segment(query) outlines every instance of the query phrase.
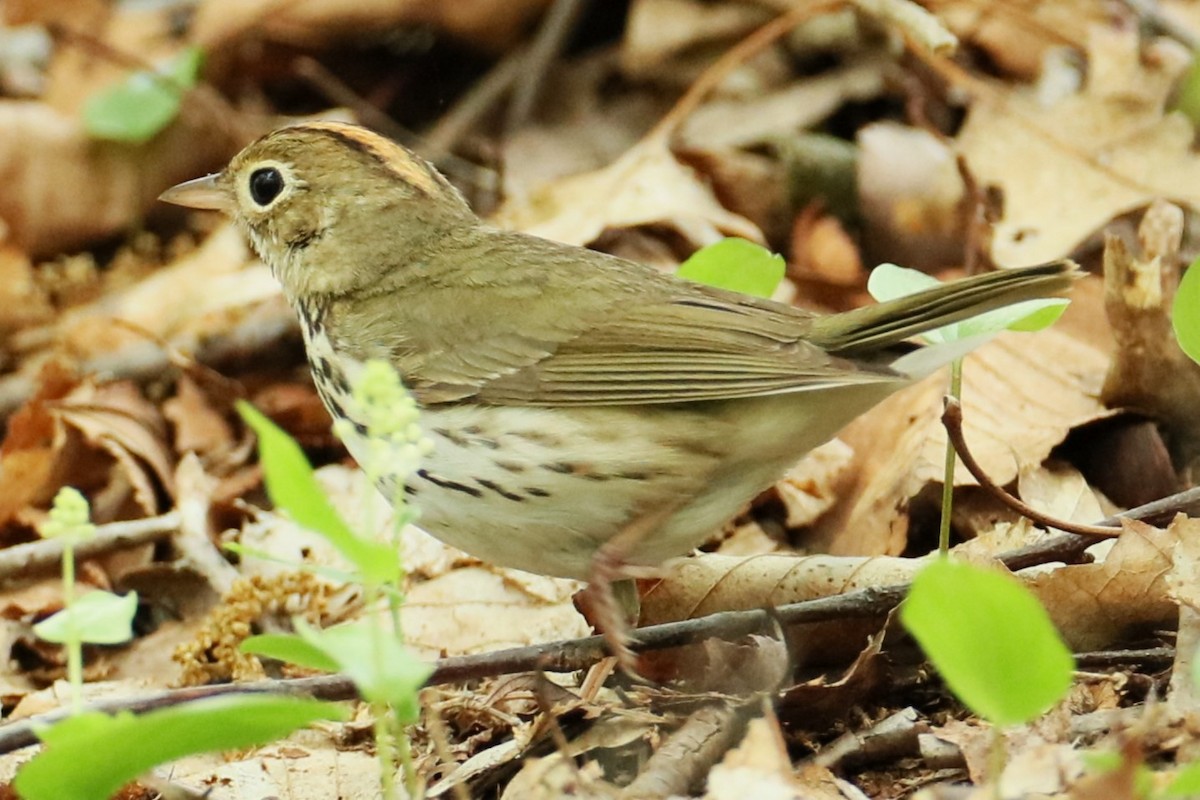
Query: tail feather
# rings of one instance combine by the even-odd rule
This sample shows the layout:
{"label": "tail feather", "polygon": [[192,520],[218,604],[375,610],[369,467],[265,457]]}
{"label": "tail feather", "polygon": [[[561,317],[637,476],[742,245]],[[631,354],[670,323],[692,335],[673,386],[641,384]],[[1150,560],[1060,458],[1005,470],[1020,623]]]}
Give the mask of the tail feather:
{"label": "tail feather", "polygon": [[815,320],[809,339],[836,355],[851,356],[882,350],[925,332],[1018,302],[1062,294],[1082,274],[1075,263],[1068,259],[1035,266],[1002,270],[955,281],[904,297]]}

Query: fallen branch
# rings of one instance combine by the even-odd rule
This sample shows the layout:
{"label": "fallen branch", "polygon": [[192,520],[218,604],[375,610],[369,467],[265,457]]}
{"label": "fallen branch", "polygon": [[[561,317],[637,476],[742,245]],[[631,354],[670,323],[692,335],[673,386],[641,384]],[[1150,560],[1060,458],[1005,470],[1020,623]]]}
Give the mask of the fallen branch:
{"label": "fallen branch", "polygon": [[[117,550],[130,548],[163,539],[178,530],[181,518],[177,510],[159,516],[137,520],[123,521],[97,526],[94,536],[75,546],[76,559],[81,560]],[[58,570],[61,564],[63,544],[61,539],[45,539],[0,550],[0,586],[47,572]]]}

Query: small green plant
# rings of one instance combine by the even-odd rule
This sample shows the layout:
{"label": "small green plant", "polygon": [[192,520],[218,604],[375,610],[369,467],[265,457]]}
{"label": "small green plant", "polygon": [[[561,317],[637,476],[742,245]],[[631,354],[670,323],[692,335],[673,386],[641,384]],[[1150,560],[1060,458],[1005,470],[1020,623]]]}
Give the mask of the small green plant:
{"label": "small green plant", "polygon": [[999,571],[940,558],[919,573],[900,611],[901,619],[957,697],[979,716],[1000,726],[1029,722],[1059,700],[1070,686],[1074,659],[1038,599],[1013,577]]}
{"label": "small green plant", "polygon": [[1173,110],[1183,113],[1194,126],[1200,123],[1200,59],[1193,59],[1192,63],[1177,85],[1174,100],[1172,104]]}
{"label": "small green plant", "polygon": [[23,800],[95,800],[112,796],[117,789],[156,766],[196,753],[251,747],[278,739],[300,727],[321,720],[344,720],[344,710],[333,704],[303,698],[265,695],[238,695],[217,697],[137,715],[125,711],[114,715],[92,712],[73,716],[38,733],[47,748],[21,768],[13,783]]}
{"label": "small green plant", "polygon": [[726,238],[697,251],[681,264],[676,273],[679,277],[714,287],[762,297],[770,297],[781,282],[785,272],[785,262],[782,256],[775,254],[755,243],[739,238]]}
{"label": "small green plant", "polygon": [[195,47],[185,49],[167,62],[157,71],[136,71],[118,84],[94,95],[85,104],[83,115],[85,130],[94,138],[137,144],[148,141],[169,125],[179,113],[184,94],[196,84],[203,59],[203,51]]}
{"label": "small green plant", "polygon": [[75,569],[75,547],[94,536],[95,528],[91,522],[88,502],[80,492],[72,487],[63,487],[55,496],[47,521],[40,527],[43,538],[60,540],[63,545],[61,573],[63,592],[63,610],[34,625],[33,631],[41,639],[63,645],[67,655],[67,671],[73,712],[78,713],[82,707],[82,644],[117,644],[130,640],[133,636],[131,624],[137,607],[137,595],[134,591],[122,597],[100,590],[92,591],[80,598],[76,598]]}
{"label": "small green plant", "polygon": [[[926,333],[922,337],[931,344],[976,340],[980,342],[1004,330],[1032,332],[1051,326],[1062,315],[1069,301],[1060,297],[1025,301],[990,311]],[[890,264],[881,264],[872,271],[868,283],[868,291],[876,301],[882,302],[913,294],[937,285],[937,279],[919,271]],[[951,443],[947,442],[944,464],[943,491],[941,501],[941,521],[939,535],[939,551],[943,556],[949,553],[949,546],[956,454]],[[949,395],[961,401],[962,389],[962,361],[960,357],[952,362]]]}
{"label": "small green plant", "polygon": [[1192,360],[1200,363],[1200,266],[1200,258],[1191,264],[1182,277],[1174,299],[1172,311],[1172,324],[1178,342],[1181,348]]}
{"label": "small green plant", "polygon": [[300,698],[259,696],[229,696],[163,709],[138,716],[128,712],[112,715],[96,712],[82,712],[82,644],[117,644],[132,639],[131,623],[137,606],[136,592],[122,597],[98,590],[75,599],[74,548],[94,534],[86,499],[75,488],[63,487],[56,496],[47,522],[42,527],[43,537],[60,539],[64,545],[62,572],[64,609],[34,626],[34,632],[42,639],[60,643],[66,648],[73,715],[60,723],[42,727],[37,734],[47,748],[21,767],[13,784],[24,800],[91,800],[112,795],[118,788],[155,766],[193,753],[250,746],[271,741],[317,719],[339,719],[345,715],[338,706]]}
{"label": "small green plant", "polygon": [[954,695],[976,714],[996,726],[992,758],[993,772],[998,777],[1002,773],[1006,755],[1001,727],[1025,723],[1040,715],[1064,696],[1071,684],[1074,660],[1038,599],[1013,577],[999,571],[956,562],[943,555],[918,574],[900,610],[901,621],[937,669]]}
{"label": "small green plant", "polygon": [[[360,465],[373,485],[387,475],[397,486],[392,502],[396,521],[391,542],[385,543],[358,534],[337,512],[317,484],[311,466],[297,444],[251,405],[239,403],[238,410],[257,434],[268,492],[275,505],[301,524],[322,535],[353,565],[353,578],[362,584],[367,609],[386,597],[392,617],[392,636],[370,618],[320,631],[296,620],[296,634],[255,636],[243,643],[243,651],[284,660],[316,669],[341,672],[352,678],[361,695],[372,707],[384,798],[397,797],[394,779],[397,763],[403,768],[411,795],[418,789],[404,727],[418,721],[418,693],[433,670],[404,646],[398,615],[404,575],[399,558],[399,530],[416,515],[404,500],[402,479],[415,470],[431,446],[419,428],[416,404],[404,389],[393,367],[383,361],[368,361],[354,381],[347,406],[350,416],[366,426],[366,436],[361,439]],[[344,439],[358,436],[349,422],[334,427]],[[375,531],[374,520],[367,519],[362,530]]]}

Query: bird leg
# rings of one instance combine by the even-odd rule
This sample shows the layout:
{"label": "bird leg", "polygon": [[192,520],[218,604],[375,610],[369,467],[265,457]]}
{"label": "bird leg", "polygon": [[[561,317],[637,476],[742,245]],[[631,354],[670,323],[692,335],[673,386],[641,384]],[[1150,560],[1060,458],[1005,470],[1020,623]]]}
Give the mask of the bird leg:
{"label": "bird leg", "polygon": [[[597,549],[592,559],[587,578],[588,586],[583,595],[584,603],[590,613],[592,624],[605,639],[610,651],[617,659],[619,666],[628,674],[636,676],[636,656],[629,646],[634,637],[630,632],[630,621],[625,604],[619,603],[613,583],[636,576],[641,570],[628,563],[628,558],[643,539],[657,529],[677,509],[679,502],[665,504],[649,513],[636,517]],[[637,598],[635,586],[633,600]]]}

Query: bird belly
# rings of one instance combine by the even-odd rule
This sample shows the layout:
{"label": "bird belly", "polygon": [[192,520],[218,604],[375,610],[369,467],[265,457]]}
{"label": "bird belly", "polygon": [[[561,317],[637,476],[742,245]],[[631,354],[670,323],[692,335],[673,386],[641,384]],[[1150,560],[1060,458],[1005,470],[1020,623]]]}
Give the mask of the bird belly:
{"label": "bird belly", "polygon": [[[881,383],[870,386],[824,387],[818,402],[806,392],[699,404],[595,407],[491,406],[464,402],[423,408],[419,424],[433,448],[412,475],[383,474],[379,488],[395,503],[401,494],[420,512],[416,524],[443,541],[492,564],[562,577],[586,578],[599,546],[645,515],[663,514],[661,522],[624,555],[630,564],[654,566],[699,546],[805,453],[902,384]],[[329,366],[339,364],[354,373],[344,358],[334,359],[326,341],[314,335],[307,343],[318,390],[334,417],[347,415],[347,376]],[[361,463],[368,451],[360,425],[345,438],[348,449]]]}
{"label": "bird belly", "polygon": [[[706,441],[721,424],[702,415],[675,410],[671,415],[624,408],[576,409],[465,405],[425,410],[421,423],[434,448],[405,486],[409,499],[421,512],[417,524],[447,543],[495,564],[564,577],[585,578],[597,548],[639,516],[677,498],[684,500],[696,496],[723,456]],[[684,542],[668,548],[677,556],[697,545],[723,521],[718,515]],[[631,560],[644,563],[638,546]],[[647,542],[659,540],[658,532],[649,534]]]}

